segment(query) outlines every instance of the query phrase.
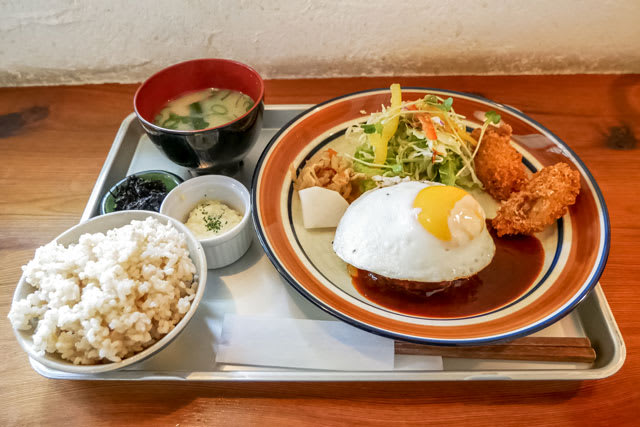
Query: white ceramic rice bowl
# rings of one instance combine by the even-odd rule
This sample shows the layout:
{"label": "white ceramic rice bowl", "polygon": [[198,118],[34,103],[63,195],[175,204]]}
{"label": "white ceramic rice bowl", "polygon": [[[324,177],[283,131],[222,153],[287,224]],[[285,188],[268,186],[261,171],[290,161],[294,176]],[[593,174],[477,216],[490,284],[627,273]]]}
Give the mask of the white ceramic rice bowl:
{"label": "white ceramic rice bowl", "polygon": [[[93,374],[118,370],[148,358],[165,347],[179,335],[192,318],[201,300],[205,290],[207,271],[207,267],[203,249],[200,244],[186,228],[182,223],[165,215],[150,211],[120,211],[96,217],[85,222],[77,225],[64,232],[54,239],[58,243],[66,246],[73,243],[77,243],[81,234],[103,232],[128,224],[133,220],[143,220],[150,216],[165,224],[169,222],[176,228],[185,235],[190,256],[196,268],[198,287],[189,309],[184,316],[169,333],[151,346],[140,352],[119,362],[89,365],[76,365],[63,359],[56,354],[46,353],[40,356],[34,348],[32,338],[33,330],[21,330],[13,329],[18,342],[31,358],[49,368],[66,372],[82,374]],[[13,304],[33,292],[33,288],[27,283],[23,273],[18,283],[13,298]]]}

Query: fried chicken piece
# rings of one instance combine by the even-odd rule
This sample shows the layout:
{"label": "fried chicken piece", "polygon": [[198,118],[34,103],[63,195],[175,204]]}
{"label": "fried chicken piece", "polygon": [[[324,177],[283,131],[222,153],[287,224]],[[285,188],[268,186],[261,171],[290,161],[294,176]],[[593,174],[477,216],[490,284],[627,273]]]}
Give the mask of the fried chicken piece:
{"label": "fried chicken piece", "polygon": [[313,162],[307,161],[297,178],[292,164],[291,168],[294,179],[294,187],[297,191],[310,187],[317,186],[329,189],[338,192],[349,202],[353,201],[358,195],[354,188],[354,181],[364,178],[364,174],[354,172],[351,161],[347,158],[340,155],[333,149],[327,149]]}
{"label": "fried chicken piece", "polygon": [[[512,129],[507,123],[499,127],[489,126],[483,136],[474,160],[476,175],[483,184],[485,188],[495,199],[502,200],[508,199],[512,192],[519,191],[527,181],[526,171],[522,161],[522,156],[510,143]],[[472,135],[477,141],[480,136],[481,128],[472,131]]]}
{"label": "fried chicken piece", "polygon": [[552,166],[548,166],[533,175],[530,181],[526,183],[521,191],[513,193],[508,200],[502,202],[495,217],[491,222],[498,236],[520,234],[531,235],[542,230],[564,215],[568,211],[568,206],[573,205],[580,190],[580,175],[578,171],[572,169],[568,164],[560,162]]}

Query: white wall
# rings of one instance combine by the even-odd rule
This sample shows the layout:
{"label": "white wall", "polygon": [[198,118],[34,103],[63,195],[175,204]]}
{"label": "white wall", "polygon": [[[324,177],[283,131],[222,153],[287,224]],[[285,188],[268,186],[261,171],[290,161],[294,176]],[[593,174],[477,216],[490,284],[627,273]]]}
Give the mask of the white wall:
{"label": "white wall", "polygon": [[502,1],[440,0],[406,1],[360,0],[333,1],[325,0],[220,0],[216,1],[182,0],[0,0],[0,85],[20,85],[101,82],[136,82],[169,64],[196,57],[227,57],[248,63],[270,78],[378,75],[563,73],[640,72],[640,0],[538,0]]}

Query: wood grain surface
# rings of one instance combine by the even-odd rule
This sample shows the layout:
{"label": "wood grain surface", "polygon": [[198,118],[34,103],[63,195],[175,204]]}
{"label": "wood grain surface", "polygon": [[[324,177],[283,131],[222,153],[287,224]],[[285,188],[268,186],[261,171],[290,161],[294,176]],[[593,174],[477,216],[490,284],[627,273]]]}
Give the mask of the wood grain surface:
{"label": "wood grain surface", "polygon": [[392,82],[470,92],[516,107],[543,123],[571,146],[585,162],[602,188],[611,215],[612,243],[610,258],[600,281],[624,337],[628,354],[624,367],[612,377],[597,381],[573,382],[375,383],[273,383],[81,382],[48,380],[35,373],[15,340],[6,317],[22,265],[31,258],[35,249],[78,221],[121,121],[131,112],[135,85],[97,85],[72,87],[0,88],[0,356],[0,425],[315,425],[373,424],[486,425],[637,425],[640,406],[640,222],[637,193],[640,180],[640,151],[635,147],[640,133],[640,75],[576,76],[362,78],[322,80],[268,81],[266,103],[314,103],[352,91],[387,86]]}

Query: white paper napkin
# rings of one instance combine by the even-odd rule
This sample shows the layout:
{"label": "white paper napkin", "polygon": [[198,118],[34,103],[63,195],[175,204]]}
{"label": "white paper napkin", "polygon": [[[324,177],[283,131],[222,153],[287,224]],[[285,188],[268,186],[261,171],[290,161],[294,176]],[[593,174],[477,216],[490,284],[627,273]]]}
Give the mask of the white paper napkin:
{"label": "white paper napkin", "polygon": [[333,321],[227,314],[224,319],[221,337],[216,353],[216,363],[311,369],[354,371],[390,371],[395,369],[406,370],[442,370],[442,358],[433,356],[403,357],[395,358],[393,340],[371,334],[339,321]]}

